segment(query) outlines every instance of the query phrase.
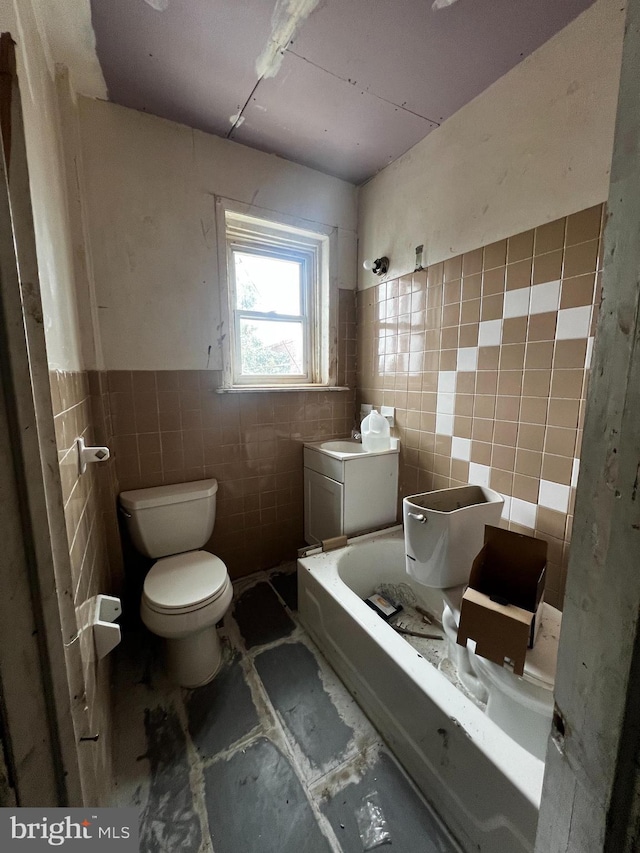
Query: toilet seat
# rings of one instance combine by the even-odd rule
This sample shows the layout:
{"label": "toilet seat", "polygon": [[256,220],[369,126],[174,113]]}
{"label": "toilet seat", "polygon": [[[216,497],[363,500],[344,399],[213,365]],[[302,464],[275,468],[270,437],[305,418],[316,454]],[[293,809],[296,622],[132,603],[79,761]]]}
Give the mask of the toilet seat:
{"label": "toilet seat", "polygon": [[230,583],[226,567],[222,560],[209,552],[197,550],[174,555],[160,559],[153,565],[144,582],[143,595],[146,604],[153,612],[177,616],[199,610],[210,605],[224,594]]}

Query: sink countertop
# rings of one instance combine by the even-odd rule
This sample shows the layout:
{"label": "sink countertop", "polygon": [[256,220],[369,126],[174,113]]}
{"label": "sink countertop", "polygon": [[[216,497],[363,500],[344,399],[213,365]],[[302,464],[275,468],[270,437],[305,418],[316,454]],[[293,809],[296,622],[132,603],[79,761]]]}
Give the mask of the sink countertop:
{"label": "sink countertop", "polygon": [[373,451],[365,451],[361,443],[349,438],[339,439],[330,439],[312,442],[305,442],[304,447],[330,456],[337,459],[343,460],[369,457],[380,455],[384,455],[399,452],[399,438],[390,438],[391,446],[389,450]]}

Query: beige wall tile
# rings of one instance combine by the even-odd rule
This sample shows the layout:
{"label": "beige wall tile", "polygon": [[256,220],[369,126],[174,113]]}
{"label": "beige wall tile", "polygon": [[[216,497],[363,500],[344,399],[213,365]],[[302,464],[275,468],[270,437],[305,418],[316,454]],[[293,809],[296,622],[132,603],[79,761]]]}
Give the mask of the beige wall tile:
{"label": "beige wall tile", "polygon": [[539,478],[542,466],[543,454],[539,452],[518,448],[515,460],[515,472],[530,477]]}
{"label": "beige wall tile", "polygon": [[557,316],[557,312],[547,312],[530,316],[528,328],[528,340],[533,342],[540,341],[553,341],[555,337]]}
{"label": "beige wall tile", "polygon": [[562,456],[545,453],[543,456],[542,469],[542,479],[566,485],[570,485],[572,471],[573,459]]}
{"label": "beige wall tile", "polygon": [[518,423],[515,421],[496,420],[494,427],[494,441],[498,444],[515,447],[518,427]]}
{"label": "beige wall tile", "polygon": [[465,276],[481,272],[483,267],[483,248],[465,253],[462,257],[462,274]]}
{"label": "beige wall tile", "polygon": [[580,275],[593,273],[597,267],[597,262],[599,247],[598,240],[595,239],[588,242],[584,242],[577,245],[568,246],[565,250],[563,273],[563,278],[568,278]]}
{"label": "beige wall tile", "polygon": [[576,430],[551,426],[547,426],[544,444],[545,453],[560,456],[568,457],[573,459],[576,448]]}
{"label": "beige wall tile", "polygon": [[456,257],[449,259],[444,262],[443,277],[444,282],[452,281],[461,278],[462,272],[462,256],[456,256]]}
{"label": "beige wall tile", "polygon": [[533,266],[533,276],[532,281],[534,285],[552,281],[560,280],[562,273],[563,251],[559,250],[540,255],[535,256]]}
{"label": "beige wall tile", "polygon": [[482,280],[482,296],[489,296],[504,293],[506,284],[506,267],[502,265],[495,268],[486,270],[483,275]]}
{"label": "beige wall tile", "polygon": [[483,261],[485,270],[496,268],[494,267],[504,266],[506,259],[507,240],[502,240],[485,247]]}
{"label": "beige wall tile", "polygon": [[530,230],[516,235],[508,239],[507,257],[508,263],[532,257],[533,252],[534,234],[534,230]]}
{"label": "beige wall tile", "polygon": [[595,274],[591,273],[570,278],[563,279],[561,292],[560,305],[561,309],[591,305],[594,299]]}
{"label": "beige wall tile", "polygon": [[465,275],[462,282],[462,291],[461,295],[462,301],[467,301],[475,299],[479,299],[482,293],[482,275],[478,274],[473,275]]}
{"label": "beige wall tile", "polygon": [[530,477],[516,473],[514,474],[513,489],[513,496],[527,502],[537,504],[539,489],[539,479],[536,477]]}
{"label": "beige wall tile", "polygon": [[504,320],[503,327],[502,344],[523,343],[526,341],[528,324],[528,317],[518,317],[514,318],[508,318]]}
{"label": "beige wall tile", "polygon": [[508,264],[506,274],[506,290],[509,291],[529,287],[531,283],[532,273],[532,258]]}
{"label": "beige wall tile", "polygon": [[514,470],[516,452],[514,447],[495,444],[494,443],[492,452],[491,463],[492,467],[506,471],[513,472]]}
{"label": "beige wall tile", "polygon": [[493,320],[502,318],[503,312],[503,305],[504,297],[500,294],[496,295],[490,296],[483,296],[481,307],[481,321]]}
{"label": "beige wall tile", "polygon": [[531,451],[542,451],[544,447],[545,435],[545,429],[544,425],[536,424],[529,424],[521,422],[518,426],[518,432],[517,443],[519,448]]}
{"label": "beige wall tile", "polygon": [[568,217],[567,222],[566,245],[569,246],[597,239],[600,234],[602,215],[602,205],[598,205],[574,214]]}
{"label": "beige wall tile", "polygon": [[535,238],[534,251],[536,255],[544,254],[556,250],[563,248],[565,235],[566,223],[566,219],[562,218],[538,227],[535,232]]}
{"label": "beige wall tile", "polygon": [[490,487],[504,495],[512,495],[513,489],[513,473],[502,469],[492,468],[490,474]]}

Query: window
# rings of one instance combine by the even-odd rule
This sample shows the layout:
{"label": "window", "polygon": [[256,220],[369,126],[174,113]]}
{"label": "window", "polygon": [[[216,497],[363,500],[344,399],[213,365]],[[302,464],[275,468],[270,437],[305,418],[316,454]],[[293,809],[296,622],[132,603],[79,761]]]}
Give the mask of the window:
{"label": "window", "polygon": [[226,301],[228,305],[228,333],[225,348],[225,385],[230,388],[255,387],[328,385],[331,378],[328,371],[328,335],[329,323],[328,262],[329,236],[269,220],[261,219],[226,208],[224,214],[226,254]]}

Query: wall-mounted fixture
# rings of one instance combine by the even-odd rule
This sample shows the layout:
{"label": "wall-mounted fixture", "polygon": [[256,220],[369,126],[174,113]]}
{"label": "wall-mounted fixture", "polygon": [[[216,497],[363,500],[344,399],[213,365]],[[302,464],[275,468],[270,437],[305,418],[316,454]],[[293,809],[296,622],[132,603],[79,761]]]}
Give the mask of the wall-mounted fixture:
{"label": "wall-mounted fixture", "polygon": [[100,594],[95,597],[95,608],[92,621],[96,655],[98,659],[102,658],[120,643],[121,637],[120,626],[114,622],[122,614],[122,608],[120,598]]}
{"label": "wall-mounted fixture", "polygon": [[424,245],[420,245],[415,247],[415,267],[414,271],[417,272],[423,270],[423,265],[422,263],[423,259],[423,255]]}
{"label": "wall-mounted fixture", "polygon": [[379,276],[386,274],[389,267],[389,260],[387,256],[383,256],[374,260],[368,259],[363,262],[363,267],[366,271],[370,271]]}
{"label": "wall-mounted fixture", "polygon": [[78,464],[79,474],[84,474],[88,463],[99,462],[108,460],[110,456],[109,448],[102,446],[93,446],[89,447],[85,445],[84,437],[80,437],[76,439],[76,444],[78,456]]}

